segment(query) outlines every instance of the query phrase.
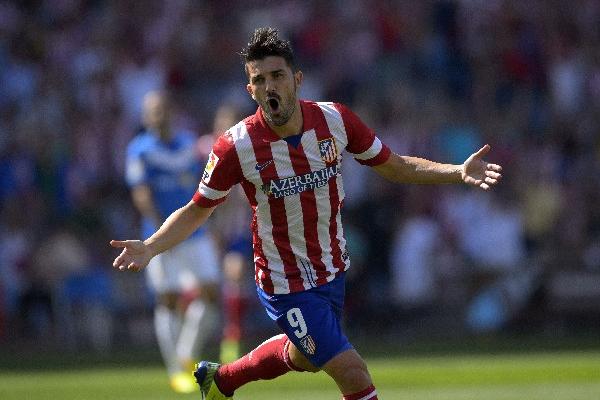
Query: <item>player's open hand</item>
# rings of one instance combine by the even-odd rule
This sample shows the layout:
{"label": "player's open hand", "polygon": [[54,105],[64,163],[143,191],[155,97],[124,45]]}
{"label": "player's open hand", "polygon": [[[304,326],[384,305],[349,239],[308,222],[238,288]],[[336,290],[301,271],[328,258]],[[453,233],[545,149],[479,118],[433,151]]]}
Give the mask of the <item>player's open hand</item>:
{"label": "player's open hand", "polygon": [[141,270],[147,266],[153,256],[149,247],[139,240],[124,240],[126,241],[111,240],[110,245],[116,248],[123,248],[123,250],[119,256],[113,261],[113,267],[122,270],[129,270],[137,272]]}
{"label": "player's open hand", "polygon": [[467,184],[479,187],[484,190],[488,190],[499,182],[502,177],[500,173],[503,169],[500,165],[488,163],[481,159],[490,151],[491,145],[487,144],[468,158],[463,164],[462,179]]}

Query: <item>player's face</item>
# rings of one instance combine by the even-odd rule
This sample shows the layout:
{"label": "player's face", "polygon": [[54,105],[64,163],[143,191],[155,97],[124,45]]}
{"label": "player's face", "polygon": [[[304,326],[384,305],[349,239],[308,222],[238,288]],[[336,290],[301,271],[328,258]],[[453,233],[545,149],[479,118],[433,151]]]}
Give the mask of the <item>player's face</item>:
{"label": "player's face", "polygon": [[289,121],[297,107],[297,91],[302,81],[302,73],[298,71],[294,73],[283,57],[269,56],[261,60],[255,60],[247,63],[246,66],[249,78],[247,89],[251,96],[260,106],[267,121],[276,126],[283,126]]}
{"label": "player's face", "polygon": [[143,120],[146,127],[159,130],[167,125],[169,120],[168,115],[168,111],[169,107],[167,99],[162,95],[158,93],[149,93],[144,99],[143,116]]}

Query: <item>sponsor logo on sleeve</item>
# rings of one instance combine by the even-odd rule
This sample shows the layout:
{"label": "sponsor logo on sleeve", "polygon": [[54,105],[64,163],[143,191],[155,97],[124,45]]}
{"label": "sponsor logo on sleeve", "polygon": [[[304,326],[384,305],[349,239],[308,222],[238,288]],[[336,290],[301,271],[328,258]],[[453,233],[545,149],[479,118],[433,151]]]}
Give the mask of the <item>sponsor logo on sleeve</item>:
{"label": "sponsor logo on sleeve", "polygon": [[216,166],[219,161],[219,158],[211,151],[202,177],[202,181],[206,183],[207,182],[209,181]]}

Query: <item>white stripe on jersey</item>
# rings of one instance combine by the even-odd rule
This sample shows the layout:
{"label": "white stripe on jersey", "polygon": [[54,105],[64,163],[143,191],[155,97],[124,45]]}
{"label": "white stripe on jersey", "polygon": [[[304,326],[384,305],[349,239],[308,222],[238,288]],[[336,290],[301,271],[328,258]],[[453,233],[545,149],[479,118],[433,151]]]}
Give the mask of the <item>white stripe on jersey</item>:
{"label": "white stripe on jersey", "polygon": [[205,197],[211,200],[217,200],[222,198],[228,195],[231,189],[230,189],[226,191],[221,191],[213,189],[207,186],[202,182],[199,185],[198,192]]}
{"label": "white stripe on jersey", "polygon": [[367,160],[372,158],[378,155],[381,151],[383,147],[383,145],[379,138],[375,137],[375,139],[372,145],[366,151],[359,154],[353,154],[354,158],[361,160]]}
{"label": "white stripe on jersey", "polygon": [[[329,276],[327,277],[329,281],[334,278],[337,271],[333,264],[332,245],[331,236],[329,230],[329,222],[331,215],[331,205],[329,199],[329,184],[314,190],[316,200],[319,205],[317,210],[318,214],[317,231],[319,244],[322,250],[322,254],[321,258],[326,267]],[[319,154],[316,132],[312,130],[303,134],[302,139],[302,145],[307,155],[312,154]],[[308,157],[309,164],[312,171],[316,171],[325,168],[325,164],[321,159],[317,159],[313,157]],[[341,183],[341,174],[334,179],[337,179],[337,186],[340,187]],[[337,158],[341,164],[341,153]],[[338,225],[339,229],[342,226]]]}
{"label": "white stripe on jersey", "polygon": [[[273,226],[271,218],[267,195],[258,187],[255,196],[258,205],[255,210],[257,223],[257,232],[262,244],[262,251],[268,264],[268,267],[271,272],[270,277],[273,283],[275,294],[289,293],[289,285],[285,275],[283,263],[273,237]],[[246,125],[242,123],[237,125],[235,147],[244,176],[248,181],[252,182],[260,179],[259,172],[254,167],[257,163],[256,157],[249,135],[248,137]],[[263,282],[266,277],[261,270],[259,273],[259,285],[263,289]],[[244,166],[253,166],[250,168],[244,168]],[[263,214],[262,210],[266,210]]]}

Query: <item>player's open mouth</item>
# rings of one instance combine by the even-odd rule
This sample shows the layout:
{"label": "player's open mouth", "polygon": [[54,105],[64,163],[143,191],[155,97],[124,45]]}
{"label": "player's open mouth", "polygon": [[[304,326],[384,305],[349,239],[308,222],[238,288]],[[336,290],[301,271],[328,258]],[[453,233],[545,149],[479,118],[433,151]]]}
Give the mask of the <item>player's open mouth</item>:
{"label": "player's open mouth", "polygon": [[275,98],[269,98],[268,101],[269,106],[271,109],[271,110],[275,112],[278,111],[279,107],[279,101]]}

